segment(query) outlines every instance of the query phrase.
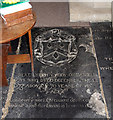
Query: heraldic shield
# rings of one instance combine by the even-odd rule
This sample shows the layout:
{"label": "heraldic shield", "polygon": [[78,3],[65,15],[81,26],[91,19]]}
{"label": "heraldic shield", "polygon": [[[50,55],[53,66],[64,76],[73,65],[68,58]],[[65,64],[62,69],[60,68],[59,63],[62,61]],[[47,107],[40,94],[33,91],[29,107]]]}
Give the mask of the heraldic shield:
{"label": "heraldic shield", "polygon": [[77,56],[78,51],[76,43],[76,39],[75,36],[62,30],[58,29],[53,29],[49,30],[36,37],[34,45],[34,54],[37,59],[38,60],[42,63],[50,66],[58,65],[62,65],[63,64],[72,62]]}

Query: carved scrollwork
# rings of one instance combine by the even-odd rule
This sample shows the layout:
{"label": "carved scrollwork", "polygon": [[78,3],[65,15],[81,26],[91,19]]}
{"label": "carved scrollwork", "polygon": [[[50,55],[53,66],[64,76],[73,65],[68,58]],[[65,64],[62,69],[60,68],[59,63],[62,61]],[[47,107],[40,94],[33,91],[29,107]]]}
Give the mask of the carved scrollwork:
{"label": "carved scrollwork", "polygon": [[35,42],[34,53],[37,59],[38,60],[44,64],[50,65],[50,66],[63,64],[65,63],[69,63],[75,59],[77,55],[78,51],[76,44],[76,40],[75,36],[64,31],[59,29],[53,29],[48,31],[47,31],[36,37]]}

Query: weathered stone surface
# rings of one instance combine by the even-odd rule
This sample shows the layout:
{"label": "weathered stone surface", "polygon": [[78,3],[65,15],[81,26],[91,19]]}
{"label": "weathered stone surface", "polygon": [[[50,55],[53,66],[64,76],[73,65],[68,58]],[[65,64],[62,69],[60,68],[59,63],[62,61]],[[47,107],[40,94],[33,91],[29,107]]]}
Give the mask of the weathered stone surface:
{"label": "weathered stone surface", "polygon": [[[35,52],[34,59],[35,73],[35,77],[32,77],[31,71],[30,64],[19,64],[17,65],[14,77],[15,82],[15,86],[12,98],[10,102],[10,106],[8,111],[7,118],[84,118],[102,118],[106,117],[105,111],[101,108],[104,104],[101,94],[100,87],[99,79],[94,51],[93,50],[93,44],[89,28],[75,28],[68,27],[64,28],[35,28],[32,30],[33,42],[33,46],[38,46],[33,48]],[[30,52],[29,51],[24,49],[27,47],[27,37],[25,36],[22,38],[24,39],[21,45],[21,49],[20,53]],[[58,34],[52,38],[52,34],[54,30],[61,31],[67,35],[61,40],[62,34],[59,38]],[[71,46],[73,54],[77,56],[68,61],[68,54]],[[3,107],[5,103],[8,88],[3,88],[3,100],[4,98]],[[43,62],[44,56],[50,54],[48,55],[54,54],[53,59],[47,58],[46,56],[46,62]],[[52,42],[46,41],[46,44],[39,46],[42,41],[47,40],[47,38],[52,40],[50,41]],[[70,42],[67,37],[72,36],[71,41],[73,38],[74,44],[70,45]],[[95,101],[92,97],[96,94],[99,101]],[[43,53],[43,57],[39,58],[39,53]],[[43,39],[38,39],[38,43],[36,37],[40,38],[38,37],[43,36]],[[95,107],[101,102],[101,105],[99,109],[98,107]],[[36,50],[41,50],[42,52],[38,51],[38,58],[37,55]],[[62,54],[66,56],[62,60]],[[64,61],[60,64],[56,64],[60,61]],[[7,74],[9,70],[11,67],[9,64]],[[52,31],[51,35],[47,35],[51,32]],[[51,61],[52,64],[47,64]],[[65,49],[61,50],[63,46]],[[53,52],[56,51],[57,55]],[[60,42],[58,41],[60,38]],[[58,46],[62,44],[62,46]],[[10,81],[10,75],[9,78]],[[76,52],[75,50],[76,47]]]}

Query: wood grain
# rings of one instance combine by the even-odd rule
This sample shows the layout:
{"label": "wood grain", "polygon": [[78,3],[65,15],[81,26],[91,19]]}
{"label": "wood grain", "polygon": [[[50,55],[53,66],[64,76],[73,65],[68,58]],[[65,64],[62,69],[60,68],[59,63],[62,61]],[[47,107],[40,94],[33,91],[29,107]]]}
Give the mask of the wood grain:
{"label": "wood grain", "polygon": [[[2,25],[0,27],[0,31],[1,35],[0,33],[0,38],[3,38],[1,39],[0,39],[0,43],[4,43],[8,42],[12,40],[14,40],[22,36],[28,32],[34,25],[36,21],[36,16],[33,12],[33,19],[31,20],[29,20],[25,22],[19,24],[9,27],[8,27],[2,22]],[[0,20],[1,21],[3,20]]]}
{"label": "wood grain", "polygon": [[31,62],[30,57],[30,55],[28,54],[20,54],[18,55],[8,55],[7,60],[8,65],[9,64],[22,63],[30,63]]}
{"label": "wood grain", "polygon": [[31,30],[28,31],[29,41],[30,52],[31,64],[32,73],[34,76],[34,69],[33,56],[32,47],[32,43]]}
{"label": "wood grain", "polygon": [[7,63],[7,58],[8,54],[9,44],[3,44],[1,45],[0,43],[0,86],[7,86],[8,84],[5,72],[6,71]]}
{"label": "wood grain", "polygon": [[[32,52],[32,45],[31,30],[34,25],[36,21],[36,16],[33,12],[33,18],[32,20],[28,20],[25,22],[9,27],[6,26],[0,18],[0,22],[2,22],[2,25],[0,27],[0,43],[2,43],[1,46],[4,46],[0,48],[0,72],[1,70],[0,79],[1,77],[0,81],[0,85],[3,86],[7,86],[8,84],[5,72],[6,70],[7,64],[24,63],[29,63],[31,62],[32,73],[34,73],[33,55]],[[30,53],[31,54],[26,54],[12,55],[8,55],[8,49],[11,53],[12,49],[11,51],[11,46],[10,41],[14,40],[22,36],[27,33],[28,32],[29,39]]]}
{"label": "wood grain", "polygon": [[20,11],[13,13],[5,15],[4,14],[4,18],[5,18],[7,22],[14,21],[16,19],[17,19],[21,18],[30,14],[32,14],[32,9],[30,9],[32,8]]}

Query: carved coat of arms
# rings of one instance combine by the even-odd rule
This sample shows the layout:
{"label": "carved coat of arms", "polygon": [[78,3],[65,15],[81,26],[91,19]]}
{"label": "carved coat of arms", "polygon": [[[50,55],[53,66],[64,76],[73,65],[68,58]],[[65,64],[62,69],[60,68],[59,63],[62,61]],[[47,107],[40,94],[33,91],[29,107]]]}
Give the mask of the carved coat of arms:
{"label": "carved coat of arms", "polygon": [[56,65],[60,65],[65,63],[69,63],[75,59],[77,55],[78,51],[76,44],[76,40],[75,36],[64,31],[59,29],[51,29],[53,30],[49,30],[36,37],[35,42],[34,53],[37,59],[38,60],[44,64],[51,66]]}

